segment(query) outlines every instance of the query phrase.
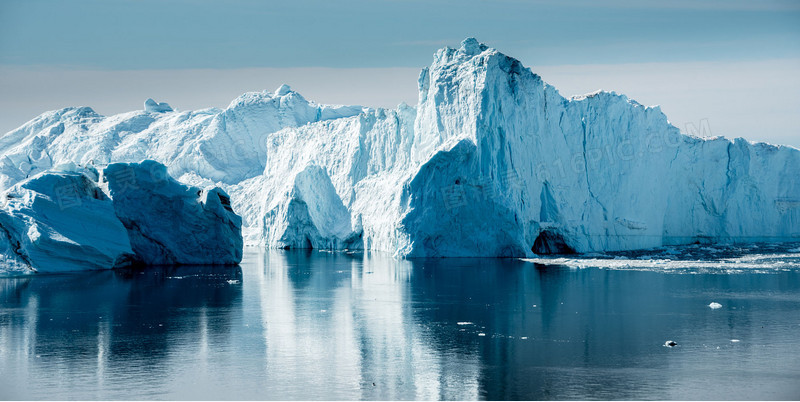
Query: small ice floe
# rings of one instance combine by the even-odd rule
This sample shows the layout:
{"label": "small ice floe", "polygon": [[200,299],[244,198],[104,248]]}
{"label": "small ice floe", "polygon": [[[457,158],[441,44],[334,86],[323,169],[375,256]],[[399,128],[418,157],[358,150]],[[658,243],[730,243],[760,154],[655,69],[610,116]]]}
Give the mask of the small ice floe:
{"label": "small ice floe", "polygon": [[671,340],[669,340],[665,342],[664,346],[667,347],[673,347],[677,346],[677,343]]}
{"label": "small ice floe", "polygon": [[242,281],[238,280],[227,280],[227,283],[232,285],[237,284],[238,284]]}
{"label": "small ice floe", "polygon": [[731,339],[732,344],[733,343],[737,343],[741,341],[738,339]]}
{"label": "small ice floe", "polygon": [[457,325],[461,326],[468,325],[473,325],[473,323],[471,322],[457,322]]}
{"label": "small ice floe", "polygon": [[708,305],[711,309],[718,309],[722,307],[721,303],[713,302]]}
{"label": "small ice floe", "polygon": [[478,336],[482,337],[486,336],[486,334],[481,332],[482,333],[478,333]]}
{"label": "small ice floe", "polygon": [[529,338],[525,336],[520,338],[522,340],[526,340]]}

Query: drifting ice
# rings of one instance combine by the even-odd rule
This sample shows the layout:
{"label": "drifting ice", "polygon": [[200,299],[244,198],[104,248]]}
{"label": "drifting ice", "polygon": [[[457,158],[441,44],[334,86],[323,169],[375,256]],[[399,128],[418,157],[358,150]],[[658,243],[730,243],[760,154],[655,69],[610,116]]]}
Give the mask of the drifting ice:
{"label": "drifting ice", "polygon": [[153,161],[145,161],[140,164],[111,164],[101,172],[91,167],[84,168],[68,163],[20,182],[5,193],[5,204],[0,211],[0,267],[5,273],[54,272],[113,268],[133,264],[237,264],[242,257],[241,219],[232,212],[227,194],[217,188],[201,190],[181,184],[167,175],[165,166]]}
{"label": "drifting ice", "polygon": [[518,61],[469,38],[458,49],[442,48],[419,76],[419,101],[416,108],[403,104],[392,110],[322,105],[310,102],[284,84],[274,92],[246,93],[225,108],[177,112],[149,101],[146,110],[105,117],[88,108],[69,108],[46,113],[0,138],[0,186],[7,188],[60,162],[107,163],[154,159],[169,166],[169,174],[193,185],[217,184],[231,194],[232,208],[242,215],[246,243],[271,247],[386,250],[400,257],[505,256],[623,250],[692,243],[800,241],[800,151],[794,148],[720,138],[702,139],[681,134],[657,107],[646,107],[622,95],[602,91],[567,99]]}

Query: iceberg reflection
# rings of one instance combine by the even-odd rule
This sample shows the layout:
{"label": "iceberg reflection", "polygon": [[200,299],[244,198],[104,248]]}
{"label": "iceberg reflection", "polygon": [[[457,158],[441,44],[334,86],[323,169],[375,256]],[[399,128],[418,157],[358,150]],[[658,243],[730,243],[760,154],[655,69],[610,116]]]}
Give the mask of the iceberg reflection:
{"label": "iceberg reflection", "polygon": [[[512,260],[474,259],[398,260],[375,254],[248,250],[241,267],[182,267],[141,271],[113,271],[0,279],[0,398],[5,399],[664,399],[785,399],[797,394],[796,377],[784,373],[800,373],[800,363],[792,358],[800,309],[800,270],[780,270],[770,274],[682,274],[635,270],[577,269]],[[662,346],[668,338],[679,343],[674,349]],[[724,307],[708,309],[710,301],[717,301]]]}

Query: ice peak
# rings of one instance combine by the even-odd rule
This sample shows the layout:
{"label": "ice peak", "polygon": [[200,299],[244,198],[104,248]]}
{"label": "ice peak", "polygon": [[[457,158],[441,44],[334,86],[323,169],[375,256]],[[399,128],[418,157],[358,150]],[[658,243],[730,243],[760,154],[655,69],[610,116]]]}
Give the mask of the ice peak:
{"label": "ice peak", "polygon": [[287,94],[292,91],[291,87],[290,86],[286,84],[282,84],[276,89],[275,94],[277,96],[283,96]]}
{"label": "ice peak", "polygon": [[173,110],[169,104],[165,102],[160,103],[156,101],[149,97],[144,103],[144,109],[146,112],[157,113],[172,112]]}
{"label": "ice peak", "polygon": [[484,44],[479,42],[476,38],[472,37],[468,37],[461,42],[461,46],[460,50],[466,54],[471,55],[475,55],[481,53],[489,48]]}

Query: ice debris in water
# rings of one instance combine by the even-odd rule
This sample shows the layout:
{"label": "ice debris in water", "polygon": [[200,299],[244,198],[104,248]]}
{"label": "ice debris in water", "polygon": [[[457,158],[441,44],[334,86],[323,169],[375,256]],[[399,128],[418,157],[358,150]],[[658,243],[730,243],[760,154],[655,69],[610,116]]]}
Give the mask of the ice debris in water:
{"label": "ice debris in water", "polygon": [[708,305],[711,309],[718,309],[722,307],[721,303],[713,302]]}

